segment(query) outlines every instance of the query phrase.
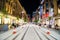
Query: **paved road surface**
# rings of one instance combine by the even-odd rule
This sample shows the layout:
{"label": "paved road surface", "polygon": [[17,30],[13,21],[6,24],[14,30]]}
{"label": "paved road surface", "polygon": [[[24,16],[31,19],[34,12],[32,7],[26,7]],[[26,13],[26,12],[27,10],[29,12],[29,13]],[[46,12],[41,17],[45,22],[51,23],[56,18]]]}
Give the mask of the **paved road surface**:
{"label": "paved road surface", "polygon": [[[40,27],[39,29],[39,26],[32,24],[28,24],[24,25],[20,27],[16,28],[16,34],[13,34],[13,31],[14,29],[8,31],[2,34],[0,34],[0,40],[60,40],[60,34],[59,34],[56,32],[52,30],[46,28]],[[47,32],[50,32],[50,34],[47,34]]]}
{"label": "paved road surface", "polygon": [[23,40],[40,40],[38,36],[33,28],[34,27],[29,27],[29,28]]}

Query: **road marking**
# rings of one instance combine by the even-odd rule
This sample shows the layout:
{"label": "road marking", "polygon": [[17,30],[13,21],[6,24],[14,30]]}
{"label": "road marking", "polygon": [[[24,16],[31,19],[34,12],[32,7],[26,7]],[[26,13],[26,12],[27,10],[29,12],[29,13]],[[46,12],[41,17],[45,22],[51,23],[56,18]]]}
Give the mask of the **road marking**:
{"label": "road marking", "polygon": [[28,27],[23,36],[21,39],[22,40],[24,39],[25,35],[27,32],[29,27]]}
{"label": "road marking", "polygon": [[35,28],[34,29],[35,31],[40,40],[42,40],[42,39],[39,35]]}
{"label": "road marking", "polygon": [[[48,36],[54,39],[54,40],[58,40],[50,35],[45,34],[46,37],[48,37]],[[41,33],[47,33],[41,29],[39,29],[43,32]]]}
{"label": "road marking", "polygon": [[[15,33],[14,35],[12,31],[12,34],[3,40],[6,40],[15,35]],[[19,30],[24,30],[22,28]],[[18,30],[16,34],[20,31]]]}

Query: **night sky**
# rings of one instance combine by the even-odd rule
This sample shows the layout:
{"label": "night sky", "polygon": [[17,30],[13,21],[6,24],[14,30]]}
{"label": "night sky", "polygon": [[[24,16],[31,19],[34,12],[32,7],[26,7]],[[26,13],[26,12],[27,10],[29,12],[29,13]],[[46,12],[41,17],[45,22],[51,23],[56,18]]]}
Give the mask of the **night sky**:
{"label": "night sky", "polygon": [[32,16],[32,12],[36,10],[38,7],[40,3],[40,0],[19,0],[21,4],[25,9],[28,15],[30,15],[31,18]]}
{"label": "night sky", "polygon": [[[40,5],[40,1],[42,0],[19,0],[21,4],[24,8],[29,16],[32,18],[32,14],[34,10],[35,11],[38,7]],[[60,0],[58,0],[58,4],[60,4]]]}

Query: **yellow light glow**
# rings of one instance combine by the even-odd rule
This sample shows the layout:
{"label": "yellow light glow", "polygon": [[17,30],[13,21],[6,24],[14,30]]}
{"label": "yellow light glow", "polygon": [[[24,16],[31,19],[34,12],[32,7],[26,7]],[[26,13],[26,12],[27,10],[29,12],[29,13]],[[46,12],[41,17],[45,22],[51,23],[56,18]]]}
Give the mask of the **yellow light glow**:
{"label": "yellow light glow", "polygon": [[0,20],[0,25],[1,23],[1,18]]}
{"label": "yellow light glow", "polygon": [[58,12],[60,15],[60,9],[58,7]]}
{"label": "yellow light glow", "polygon": [[10,24],[10,19],[8,18],[4,18],[4,24]]}
{"label": "yellow light glow", "polygon": [[58,24],[60,27],[60,19],[58,19]]}

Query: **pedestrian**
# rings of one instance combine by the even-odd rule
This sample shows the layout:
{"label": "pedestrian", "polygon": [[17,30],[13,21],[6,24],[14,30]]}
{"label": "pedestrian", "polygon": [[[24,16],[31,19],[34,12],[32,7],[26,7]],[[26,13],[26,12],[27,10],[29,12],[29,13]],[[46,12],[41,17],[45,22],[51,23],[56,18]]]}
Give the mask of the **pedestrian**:
{"label": "pedestrian", "polygon": [[51,28],[51,25],[49,23],[49,28]]}
{"label": "pedestrian", "polygon": [[38,25],[41,26],[41,24]]}
{"label": "pedestrian", "polygon": [[15,29],[16,27],[15,23],[12,23],[12,25]]}

